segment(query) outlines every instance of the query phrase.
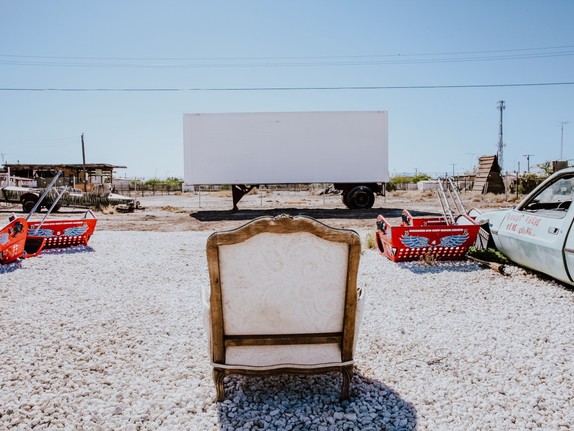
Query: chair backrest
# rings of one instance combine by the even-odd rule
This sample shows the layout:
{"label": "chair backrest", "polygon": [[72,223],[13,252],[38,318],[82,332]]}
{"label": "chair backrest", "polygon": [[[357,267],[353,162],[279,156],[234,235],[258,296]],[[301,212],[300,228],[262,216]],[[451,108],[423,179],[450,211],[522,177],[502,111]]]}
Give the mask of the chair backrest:
{"label": "chair backrest", "polygon": [[211,342],[214,363],[224,363],[226,345],[264,345],[313,343],[340,340],[343,360],[351,360],[354,340],[357,296],[356,284],[360,252],[360,238],[354,231],[329,227],[311,218],[302,216],[292,217],[283,215],[274,218],[262,217],[234,230],[214,233],[208,239],[207,252],[211,286],[210,298]]}

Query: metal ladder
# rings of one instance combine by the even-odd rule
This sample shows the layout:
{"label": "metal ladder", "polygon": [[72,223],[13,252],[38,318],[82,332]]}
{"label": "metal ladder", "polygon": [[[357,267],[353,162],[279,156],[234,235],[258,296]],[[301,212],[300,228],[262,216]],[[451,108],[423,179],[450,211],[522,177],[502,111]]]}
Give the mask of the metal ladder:
{"label": "metal ladder", "polygon": [[[62,171],[58,171],[50,183],[45,189],[30,212],[26,217],[27,222],[34,213],[35,213],[45,197],[53,188],[58,178],[62,175]],[[65,186],[57,195],[53,201],[51,206],[40,222],[36,229],[32,232],[32,235],[36,235],[46,219],[56,206],[58,202],[62,197],[69,187]]]}
{"label": "metal ladder", "polygon": [[[40,222],[36,228],[32,233],[32,235],[36,235],[45,221],[46,219],[51,213],[56,206],[58,202],[69,188],[68,186],[64,186],[57,196],[54,200],[51,206]],[[31,214],[31,212],[28,216],[28,218]]]}
{"label": "metal ladder", "polygon": [[457,214],[462,214],[467,215],[467,211],[465,209],[459,194],[457,186],[456,186],[452,177],[446,177],[442,178],[438,177],[438,187],[437,194],[441,208],[447,224],[451,225],[455,225],[455,215],[453,211]]}
{"label": "metal ladder", "polygon": [[49,184],[45,189],[29,213],[26,218],[26,220],[29,220],[30,218],[36,211],[40,206],[43,200],[53,187],[55,184],[58,178],[62,175],[62,171],[58,171],[57,173]]}

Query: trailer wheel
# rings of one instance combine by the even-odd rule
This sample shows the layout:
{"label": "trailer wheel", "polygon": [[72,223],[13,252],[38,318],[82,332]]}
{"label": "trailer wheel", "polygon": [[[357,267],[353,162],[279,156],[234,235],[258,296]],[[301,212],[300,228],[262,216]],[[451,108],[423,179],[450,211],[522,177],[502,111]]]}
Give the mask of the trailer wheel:
{"label": "trailer wheel", "polygon": [[342,194],[342,201],[344,205],[348,208],[351,208],[349,204],[348,197],[349,194],[347,190],[344,190]]}
{"label": "trailer wheel", "polygon": [[357,186],[349,191],[347,200],[349,205],[348,206],[352,209],[368,209],[373,207],[375,200],[375,196],[373,191],[369,187],[365,186]]}

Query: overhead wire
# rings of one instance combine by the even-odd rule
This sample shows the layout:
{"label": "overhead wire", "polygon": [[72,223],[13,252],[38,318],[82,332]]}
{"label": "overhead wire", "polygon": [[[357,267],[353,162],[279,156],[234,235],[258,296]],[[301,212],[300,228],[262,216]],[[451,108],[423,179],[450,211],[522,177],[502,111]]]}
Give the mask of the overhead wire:
{"label": "overhead wire", "polygon": [[76,145],[79,141],[79,137],[75,136],[76,137],[64,137],[60,138],[56,137],[52,137],[48,139],[44,138],[33,139],[21,140],[16,143],[19,147],[32,148],[49,146],[50,148],[55,147],[71,147]]}
{"label": "overhead wire", "polygon": [[[80,67],[107,68],[211,68],[290,67],[370,66],[397,64],[411,65],[416,64],[493,61],[527,59],[534,59],[569,56],[574,55],[574,45],[558,45],[546,47],[428,53],[400,54],[365,54],[345,56],[221,57],[89,57],[65,56],[40,56],[13,54],[0,54],[0,65],[17,66]],[[321,87],[308,86],[300,87],[289,86],[283,87],[208,87],[186,88],[90,88],[84,87],[74,88],[52,87],[3,87],[0,91],[57,92],[181,92],[288,91],[317,91],[438,89],[473,88],[561,86],[573,85],[572,81],[561,82],[497,83],[442,85],[358,86],[343,86]]]}
{"label": "overhead wire", "polygon": [[0,91],[9,92],[22,92],[26,91],[31,92],[227,92],[258,91],[327,91],[366,90],[394,90],[439,89],[489,88],[508,87],[530,87],[553,86],[565,86],[574,85],[574,81],[564,81],[562,82],[515,83],[483,84],[425,85],[385,86],[357,86],[303,87],[219,87],[175,88],[65,88],[61,88],[5,87],[0,87]]}
{"label": "overhead wire", "polygon": [[99,57],[77,56],[41,56],[10,54],[0,54],[0,65],[13,66],[73,67],[100,68],[233,68],[256,67],[305,67],[362,66],[447,63],[455,63],[489,61],[503,61],[529,59],[535,59],[570,56],[574,55],[574,44],[546,47],[449,52],[402,54],[366,54],[338,56],[297,56],[255,57]]}

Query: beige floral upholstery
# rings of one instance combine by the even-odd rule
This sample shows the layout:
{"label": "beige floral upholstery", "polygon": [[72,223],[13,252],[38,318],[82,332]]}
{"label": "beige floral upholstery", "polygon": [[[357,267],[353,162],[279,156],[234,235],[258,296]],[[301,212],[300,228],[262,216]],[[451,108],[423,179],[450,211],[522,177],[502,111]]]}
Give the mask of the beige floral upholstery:
{"label": "beige floral upholstery", "polygon": [[343,373],[342,397],[347,398],[353,363],[353,352],[362,312],[362,295],[357,295],[356,280],[360,251],[360,239],[354,231],[331,228],[311,218],[280,216],[275,218],[263,218],[257,219],[236,230],[215,233],[209,237],[207,248],[211,289],[203,292],[205,325],[208,333],[218,399],[224,399],[223,380],[224,374],[271,374],[285,372],[309,373],[339,371]]}

